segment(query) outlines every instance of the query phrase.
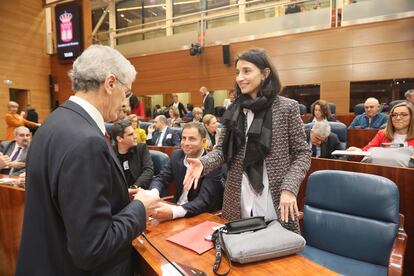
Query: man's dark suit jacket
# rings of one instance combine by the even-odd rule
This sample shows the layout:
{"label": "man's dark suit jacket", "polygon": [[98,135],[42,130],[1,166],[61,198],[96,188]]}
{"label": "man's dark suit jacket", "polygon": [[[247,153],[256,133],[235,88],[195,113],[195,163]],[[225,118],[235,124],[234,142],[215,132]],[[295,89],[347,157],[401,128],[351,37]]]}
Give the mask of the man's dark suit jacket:
{"label": "man's dark suit jacket", "polygon": [[131,241],[145,229],[146,223],[145,209],[142,202],[135,200],[130,203],[125,177],[116,155],[90,116],[76,103],[68,101],[52,113],[36,134],[29,150],[28,159],[36,161],[27,164],[27,176],[24,221],[16,275],[130,275],[132,250]]}
{"label": "man's dark suit jacket", "polygon": [[[191,189],[188,194],[188,202],[181,206],[187,211],[186,216],[187,217],[193,216],[203,212],[213,212],[221,209],[223,196],[223,187],[222,183],[223,174],[221,169],[217,169],[201,178],[200,179],[197,189]],[[177,202],[183,193],[183,182],[187,169],[183,163],[185,156],[184,152],[180,149],[173,151],[173,152],[169,161],[159,174],[154,179],[151,185],[150,189],[156,188],[161,194],[167,190],[167,186],[173,181],[176,187],[176,193],[174,196],[174,201]]]}
{"label": "man's dark suit jacket", "polygon": [[[177,132],[174,130],[167,127],[166,130],[166,132],[163,138],[162,145],[163,146],[180,146],[180,138]],[[150,145],[157,145],[157,140],[160,133],[158,130],[155,130],[152,135],[152,139],[147,139],[147,144]]]}
{"label": "man's dark suit jacket", "polygon": [[[4,141],[0,143],[0,152],[4,154],[4,155],[8,155],[11,159],[12,158],[12,154],[15,146],[16,145],[16,141],[12,140],[13,141]],[[30,146],[30,143],[29,145],[21,150],[22,151],[19,157],[16,161],[22,162],[26,162],[27,153]],[[25,168],[21,168],[23,169],[13,169],[12,174],[14,175],[18,175],[24,172],[25,170]],[[1,171],[0,171],[1,174],[3,172]]]}
{"label": "man's dark suit jacket", "polygon": [[[321,152],[319,157],[324,158],[332,159],[335,158],[331,155],[333,151],[342,149],[340,147],[340,142],[337,135],[336,134],[331,132],[326,141],[322,143],[321,144],[320,146]],[[307,140],[308,144],[310,141],[310,130],[306,131]]]}
{"label": "man's dark suit jacket", "polygon": [[[128,163],[130,172],[135,181],[134,185],[135,185],[144,189],[148,188],[152,180],[154,172],[153,164],[151,156],[146,144],[138,143],[138,145],[129,149],[128,152]],[[119,154],[116,148],[116,152],[119,158]]]}
{"label": "man's dark suit jacket", "polygon": [[210,94],[208,94],[204,101],[203,105],[204,109],[203,113],[204,115],[209,114],[215,115],[214,103],[214,99],[212,95]]}

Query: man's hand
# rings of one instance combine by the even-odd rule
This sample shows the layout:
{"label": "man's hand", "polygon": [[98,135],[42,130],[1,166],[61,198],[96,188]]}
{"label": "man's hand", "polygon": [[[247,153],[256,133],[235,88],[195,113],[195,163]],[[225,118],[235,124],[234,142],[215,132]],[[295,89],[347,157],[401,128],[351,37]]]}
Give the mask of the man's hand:
{"label": "man's hand", "polygon": [[9,163],[9,167],[16,169],[20,169],[25,167],[25,162],[18,161],[14,161]]}
{"label": "man's hand", "polygon": [[156,219],[160,221],[172,220],[173,219],[173,215],[172,208],[167,204],[161,202],[159,207],[155,209],[152,215],[153,218]]}
{"label": "man's hand", "polygon": [[4,156],[1,152],[0,154],[0,169],[4,168],[5,167],[9,166],[11,161],[9,156],[5,155]]}
{"label": "man's hand", "polygon": [[142,188],[138,188],[138,190],[134,196],[134,200],[140,200],[143,204],[146,210],[148,216],[152,215],[155,208],[159,207],[159,204],[160,198],[150,193],[148,193],[144,190]]}
{"label": "man's hand", "polygon": [[200,177],[203,170],[203,166],[200,160],[198,159],[191,158],[187,158],[187,160],[190,165],[187,169],[187,170],[183,183],[184,189],[189,192],[194,182],[194,189],[196,189],[198,184],[198,181]]}
{"label": "man's hand", "polygon": [[134,199],[134,195],[138,192],[138,189],[134,189],[130,188],[128,190],[130,200],[133,200]]}
{"label": "man's hand", "polygon": [[154,131],[154,127],[155,126],[152,125],[148,126],[148,130],[147,128],[148,134],[152,134]]}

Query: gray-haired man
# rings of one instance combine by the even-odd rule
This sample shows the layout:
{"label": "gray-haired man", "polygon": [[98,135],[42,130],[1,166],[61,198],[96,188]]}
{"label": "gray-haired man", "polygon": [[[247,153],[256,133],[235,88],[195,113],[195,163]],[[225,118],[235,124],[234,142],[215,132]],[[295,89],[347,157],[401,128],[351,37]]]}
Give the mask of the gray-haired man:
{"label": "gray-haired man", "polygon": [[327,158],[332,159],[332,152],[340,149],[340,143],[338,138],[336,134],[331,132],[331,128],[329,123],[321,121],[322,122],[315,122],[311,130],[306,131],[307,140],[312,151],[312,156],[315,157]]}

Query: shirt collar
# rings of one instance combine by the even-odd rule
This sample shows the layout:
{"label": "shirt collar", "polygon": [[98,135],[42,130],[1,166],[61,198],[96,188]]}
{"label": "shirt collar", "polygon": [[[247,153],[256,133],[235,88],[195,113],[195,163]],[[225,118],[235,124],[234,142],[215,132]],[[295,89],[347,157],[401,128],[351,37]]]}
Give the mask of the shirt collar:
{"label": "shirt collar", "polygon": [[97,108],[87,101],[77,96],[70,96],[69,100],[81,106],[87,113],[95,122],[102,133],[104,136],[106,132],[104,120],[102,114],[96,109]]}

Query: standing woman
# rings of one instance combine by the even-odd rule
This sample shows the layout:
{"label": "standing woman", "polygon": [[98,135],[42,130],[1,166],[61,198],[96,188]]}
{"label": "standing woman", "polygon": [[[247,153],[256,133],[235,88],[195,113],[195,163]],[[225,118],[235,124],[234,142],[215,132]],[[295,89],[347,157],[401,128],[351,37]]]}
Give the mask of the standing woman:
{"label": "standing woman", "polygon": [[306,142],[305,134],[300,116],[298,102],[278,95],[281,90],[281,86],[278,75],[266,53],[261,49],[252,49],[239,55],[236,59],[236,84],[237,98],[223,116],[224,124],[216,149],[199,159],[187,159],[190,164],[184,183],[185,188],[189,190],[194,182],[195,187],[201,174],[206,174],[226,162],[228,167],[228,175],[224,193],[223,212],[223,217],[228,220],[232,220],[254,216],[265,216],[266,220],[278,219],[286,229],[299,233],[299,226],[297,218],[298,210],[296,198],[301,183],[310,165],[310,149]]}

